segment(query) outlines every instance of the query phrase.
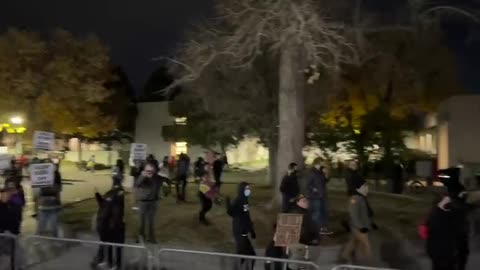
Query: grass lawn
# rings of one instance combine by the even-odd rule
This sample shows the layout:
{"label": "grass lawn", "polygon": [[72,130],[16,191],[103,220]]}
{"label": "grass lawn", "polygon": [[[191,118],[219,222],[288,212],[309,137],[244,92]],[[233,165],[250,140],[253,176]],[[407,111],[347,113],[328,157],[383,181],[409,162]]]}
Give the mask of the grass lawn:
{"label": "grass lawn", "polygon": [[[214,205],[207,217],[213,224],[207,227],[200,225],[198,221],[199,202],[197,196],[197,184],[189,184],[187,203],[177,204],[173,194],[161,200],[156,223],[157,238],[162,244],[175,247],[205,249],[227,252],[234,251],[234,245],[231,233],[231,219],[226,213],[225,205]],[[376,215],[375,219],[382,231],[394,231],[410,238],[415,238],[417,225],[424,219],[431,204],[431,197],[423,195],[413,199],[408,197],[393,197],[389,195],[371,194],[370,201]],[[225,178],[226,183],[222,188],[222,193],[233,198],[236,194],[237,182],[244,180],[253,184],[251,202],[251,214],[255,224],[257,234],[256,247],[263,247],[272,239],[272,226],[276,220],[277,210],[269,208],[273,192],[273,188],[256,183],[263,183],[266,176],[264,171],[254,173],[241,171],[226,173]],[[333,236],[322,239],[322,245],[336,245],[345,241],[348,234],[342,229],[341,222],[346,216],[347,197],[344,191],[336,189],[329,192],[330,225],[332,230],[337,233]],[[62,222],[68,226],[70,230],[81,232],[91,231],[91,223],[92,217],[97,210],[97,206],[95,200],[89,200],[69,207],[62,211]],[[126,199],[126,211],[125,215],[128,239],[135,239],[138,228],[138,214],[131,209],[134,204],[132,196],[128,195]]]}

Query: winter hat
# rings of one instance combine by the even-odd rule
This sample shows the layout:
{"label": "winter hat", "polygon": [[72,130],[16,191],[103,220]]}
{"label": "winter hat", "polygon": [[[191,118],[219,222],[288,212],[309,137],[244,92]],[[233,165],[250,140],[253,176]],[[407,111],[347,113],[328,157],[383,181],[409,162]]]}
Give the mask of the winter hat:
{"label": "winter hat", "polygon": [[460,194],[466,190],[464,186],[460,183],[460,168],[456,167],[446,168],[448,169],[439,170],[438,173],[438,179],[439,177],[446,188],[447,188],[449,197],[453,198],[457,198]]}

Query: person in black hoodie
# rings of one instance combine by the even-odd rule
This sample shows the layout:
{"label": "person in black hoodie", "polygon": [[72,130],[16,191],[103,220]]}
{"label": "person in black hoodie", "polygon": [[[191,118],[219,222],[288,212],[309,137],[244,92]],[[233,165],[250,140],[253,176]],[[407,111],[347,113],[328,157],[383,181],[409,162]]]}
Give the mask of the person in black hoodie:
{"label": "person in black hoodie", "polygon": [[460,168],[450,168],[448,169],[439,171],[439,176],[448,190],[448,194],[441,199],[432,210],[430,215],[426,223],[428,234],[426,244],[427,253],[432,261],[432,270],[465,270],[467,264],[469,253],[469,245],[470,223],[468,219],[468,214],[474,207],[466,203],[467,194],[463,185],[459,182]]}
{"label": "person in black hoodie", "polygon": [[290,163],[288,167],[287,173],[282,180],[280,188],[280,192],[282,193],[282,212],[287,213],[290,208],[295,204],[295,198],[300,194],[300,189],[298,184],[297,167],[297,163]]}
{"label": "person in black hoodie", "polygon": [[219,191],[222,184],[221,178],[224,168],[224,162],[220,154],[218,154],[216,155],[216,159],[213,163],[213,171],[215,183]]}
{"label": "person in black hoodie", "polygon": [[[102,196],[97,191],[95,195],[99,209],[97,215],[97,224],[96,229],[102,242],[115,243],[119,243],[123,244],[125,241],[124,205],[124,191],[122,187],[120,179],[114,177],[113,180],[114,184],[111,190]],[[107,263],[110,268],[117,266],[117,269],[121,269],[122,257],[121,253],[122,251],[120,247],[116,247],[113,253],[113,247],[109,245],[104,246],[100,246],[97,255],[92,263],[92,267],[96,268],[103,264]]]}
{"label": "person in black hoodie", "polygon": [[[238,196],[232,203],[229,197],[227,197],[227,214],[232,217],[232,224],[233,234],[236,244],[237,254],[255,256],[256,254],[249,237],[256,240],[256,235],[253,223],[250,216],[249,205],[249,197],[251,194],[251,190],[249,184],[245,182],[241,182],[238,187]],[[245,260],[243,259],[239,262],[242,268],[246,261],[249,264],[247,269],[254,269],[254,260]]]}

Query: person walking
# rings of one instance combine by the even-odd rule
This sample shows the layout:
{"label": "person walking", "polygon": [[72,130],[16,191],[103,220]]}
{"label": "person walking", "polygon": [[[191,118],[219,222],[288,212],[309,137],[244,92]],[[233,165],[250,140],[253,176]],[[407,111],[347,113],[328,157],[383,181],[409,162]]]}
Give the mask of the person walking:
{"label": "person walking", "polygon": [[327,202],[327,186],[328,179],[325,173],[323,164],[323,160],[320,158],[316,158],[313,163],[313,166],[306,180],[307,186],[307,197],[309,201],[310,209],[312,213],[312,217],[316,223],[319,228],[320,234],[325,235],[329,235],[334,234],[326,228],[328,223]]}
{"label": "person walking", "polygon": [[359,171],[358,161],[354,160],[353,160],[349,162],[348,170],[347,168],[345,179],[346,184],[347,194],[349,197],[355,194],[356,193],[355,184],[356,183],[364,182],[363,178]]}
{"label": "person walking", "polygon": [[[160,189],[163,183],[160,177],[156,174],[155,165],[148,163],[145,167],[141,175],[138,179],[135,185],[137,196],[140,218],[139,236],[144,240],[151,243],[156,243],[155,230],[155,221],[158,204]],[[147,227],[148,233],[147,235],[145,231]]]}
{"label": "person walking", "polygon": [[57,237],[58,233],[58,217],[61,206],[62,179],[59,170],[59,165],[55,163],[54,181],[53,185],[48,187],[44,187],[40,188],[38,214],[38,221],[37,234],[50,236]]}
{"label": "person walking", "polygon": [[[210,222],[206,219],[206,215],[211,209],[213,205],[213,200],[217,197],[218,193],[217,187],[214,182],[211,181],[208,176],[204,174],[201,181],[199,185],[199,190],[198,194],[201,204],[201,208],[199,214],[199,220],[201,224],[209,226]],[[204,169],[208,171],[208,168]],[[203,166],[208,166],[207,164]]]}
{"label": "person walking", "polygon": [[469,212],[475,208],[466,202],[468,195],[464,186],[459,182],[460,172],[460,168],[450,168],[445,170],[440,170],[439,174],[443,181],[442,181],[447,188],[448,192],[435,206],[432,210],[426,222],[427,231],[426,248],[427,253],[432,262],[432,270],[465,270],[467,265],[469,253],[470,223],[468,216]]}
{"label": "person walking", "polygon": [[280,191],[282,194],[282,213],[287,213],[290,208],[295,205],[295,201],[296,197],[300,194],[300,190],[298,182],[297,169],[297,163],[290,163],[286,174],[283,178],[280,187]]}
{"label": "person walking", "polygon": [[[123,244],[125,241],[124,205],[124,192],[120,178],[113,176],[113,188],[102,196],[96,190],[95,196],[98,206],[96,230],[102,242]],[[101,269],[108,265],[108,269],[121,269],[122,263],[122,247],[114,247],[111,245],[100,245],[96,256],[92,262],[92,267],[95,269]]]}
{"label": "person walking", "polygon": [[404,186],[404,168],[403,166],[399,160],[395,160],[390,173],[392,189],[392,193],[396,194],[400,194],[403,192]]}
{"label": "person walking", "polygon": [[182,153],[179,158],[178,162],[177,163],[177,180],[176,185],[177,197],[177,201],[181,201],[185,202],[186,200],[186,191],[187,181],[190,163],[189,165],[189,159],[187,155]]}
{"label": "person walking", "polygon": [[[236,245],[237,254],[255,256],[256,253],[249,238],[256,239],[256,235],[253,223],[250,216],[249,198],[251,195],[250,185],[245,182],[241,182],[238,186],[237,198],[232,202],[228,196],[226,202],[228,215],[232,217],[232,230]],[[240,267],[244,267],[244,263],[248,269],[254,269],[254,260],[250,260],[240,259]]]}
{"label": "person walking", "polygon": [[225,165],[221,155],[217,153],[215,161],[213,163],[213,172],[214,176],[215,184],[217,186],[219,193],[222,183],[222,179],[221,179]]}
{"label": "person walking", "polygon": [[[363,264],[369,262],[371,258],[371,249],[369,237],[369,231],[378,229],[373,220],[374,214],[367,198],[369,189],[367,183],[364,181],[355,183],[356,192],[350,198],[348,209],[350,220],[351,235],[349,240],[345,246],[341,256],[343,260],[349,263],[359,263]],[[354,261],[353,254],[357,257]]]}
{"label": "person walking", "polygon": [[200,183],[208,171],[206,169],[206,163],[202,157],[198,157],[197,161],[194,164],[194,176],[196,181]]}
{"label": "person walking", "polygon": [[87,168],[92,174],[95,173],[95,155],[91,155],[91,156],[87,162]]}

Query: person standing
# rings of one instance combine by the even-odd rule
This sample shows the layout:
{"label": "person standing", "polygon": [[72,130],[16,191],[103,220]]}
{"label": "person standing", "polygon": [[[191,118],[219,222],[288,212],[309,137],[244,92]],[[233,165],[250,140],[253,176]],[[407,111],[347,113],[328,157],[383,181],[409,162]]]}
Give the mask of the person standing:
{"label": "person standing", "polygon": [[347,195],[350,197],[356,193],[355,185],[357,185],[354,183],[359,183],[364,182],[363,178],[359,171],[358,165],[358,161],[354,160],[353,160],[349,162],[348,170],[347,168],[345,179],[347,191]]}
{"label": "person standing", "polygon": [[188,156],[186,154],[182,153],[179,158],[178,162],[177,163],[177,181],[176,185],[177,197],[177,201],[181,201],[185,202],[186,200],[186,190],[188,174],[190,165]]}
{"label": "person standing", "polygon": [[399,160],[395,160],[395,161],[392,167],[391,173],[392,189],[392,193],[396,194],[400,194],[403,192],[404,186],[404,170],[403,166],[400,162]]}
{"label": "person standing", "polygon": [[125,167],[122,159],[117,159],[116,164],[113,169],[112,173],[113,177],[119,180],[121,184],[122,183],[123,183],[125,171]]}
{"label": "person standing", "polygon": [[217,154],[216,157],[215,161],[213,163],[213,171],[215,183],[215,184],[220,192],[221,184],[222,186],[222,182],[221,178],[223,173],[224,167],[224,162],[220,154]]}
{"label": "person standing", "polygon": [[[98,205],[97,220],[97,224],[96,229],[102,242],[123,244],[125,241],[124,205],[124,191],[119,178],[113,177],[114,184],[111,190],[102,196],[96,190],[95,197]],[[121,269],[122,263],[122,247],[114,247],[111,245],[100,245],[97,254],[92,263],[93,267],[100,268],[107,264],[110,269]]]}
{"label": "person standing", "polygon": [[93,174],[95,171],[95,155],[91,155],[91,156],[87,162],[87,169]]}
{"label": "person standing", "polygon": [[[141,175],[138,179],[136,183],[137,198],[138,202],[140,218],[140,223],[139,236],[143,239],[151,243],[156,243],[155,231],[155,221],[158,204],[160,189],[162,185],[162,181],[156,173],[155,164],[147,163]],[[148,234],[144,231],[148,228]]]}
{"label": "person standing", "polygon": [[[226,202],[228,215],[232,217],[232,230],[236,245],[237,254],[255,256],[256,253],[249,238],[256,239],[256,235],[253,223],[250,216],[249,199],[251,193],[250,184],[243,182],[238,185],[238,192],[237,197],[232,203],[228,196]],[[248,269],[254,269],[254,260],[247,260],[241,259],[240,265],[242,268],[246,262]]]}
{"label": "person standing", "polygon": [[59,212],[61,208],[61,203],[60,196],[62,189],[62,182],[61,175],[59,171],[59,165],[55,163],[54,181],[53,185],[48,187],[44,187],[40,188],[38,214],[38,221],[37,234],[42,235],[48,235],[56,237],[58,234],[58,218]]}
{"label": "person standing", "polygon": [[158,173],[160,166],[158,161],[153,154],[150,154],[146,159],[146,163],[149,163],[153,165],[155,169],[156,173]]}
{"label": "person standing", "polygon": [[298,182],[297,169],[297,163],[290,163],[286,174],[283,178],[281,183],[280,190],[282,194],[282,212],[287,213],[290,208],[295,204],[295,198],[300,194],[300,190]]}
{"label": "person standing", "polygon": [[194,176],[196,181],[201,182],[204,176],[206,176],[207,172],[206,168],[206,164],[203,158],[201,157],[200,156],[194,164]]}
{"label": "person standing", "polygon": [[470,222],[468,216],[469,211],[475,208],[465,202],[468,196],[463,185],[459,182],[460,168],[450,168],[445,170],[440,170],[439,172],[444,184],[448,190],[448,194],[439,201],[432,210],[430,215],[426,223],[427,230],[426,251],[432,262],[432,270],[465,270],[467,265],[469,252]]}
{"label": "person standing", "polygon": [[[206,215],[211,209],[213,205],[213,201],[218,194],[217,186],[212,182],[206,174],[204,174],[201,179],[199,186],[199,191],[198,193],[201,205],[201,208],[199,214],[199,220],[201,224],[206,225],[210,225],[210,222],[206,219]],[[204,169],[208,171],[208,168]],[[203,166],[208,166],[207,164]]]}
{"label": "person standing", "polygon": [[327,226],[328,222],[327,203],[327,182],[328,180],[325,174],[323,163],[323,160],[320,158],[316,158],[313,163],[313,167],[310,172],[306,179],[307,187],[307,197],[309,201],[310,209],[312,213],[312,217],[319,227],[320,234],[325,235],[330,235],[333,233],[328,230]]}
{"label": "person standing", "polygon": [[[350,198],[348,208],[350,219],[351,236],[348,242],[345,246],[342,255],[342,259],[346,260],[349,263],[367,263],[371,258],[371,250],[369,238],[369,232],[373,229],[377,230],[377,227],[373,221],[374,214],[367,198],[369,189],[367,182],[358,182],[355,184],[356,192]],[[354,262],[353,254],[358,255],[358,256]]]}

